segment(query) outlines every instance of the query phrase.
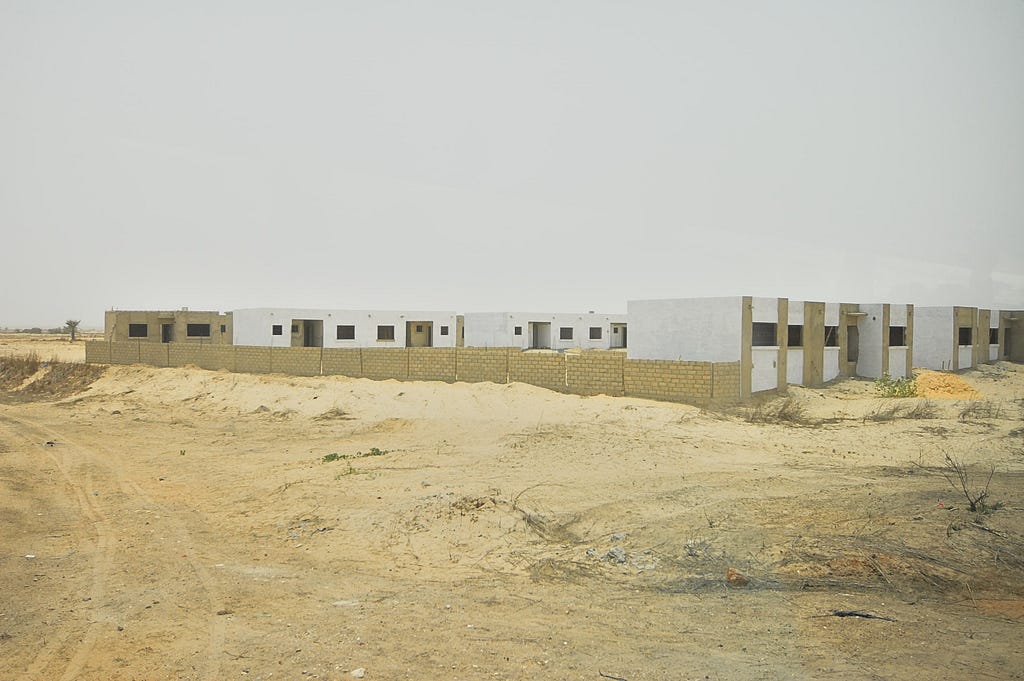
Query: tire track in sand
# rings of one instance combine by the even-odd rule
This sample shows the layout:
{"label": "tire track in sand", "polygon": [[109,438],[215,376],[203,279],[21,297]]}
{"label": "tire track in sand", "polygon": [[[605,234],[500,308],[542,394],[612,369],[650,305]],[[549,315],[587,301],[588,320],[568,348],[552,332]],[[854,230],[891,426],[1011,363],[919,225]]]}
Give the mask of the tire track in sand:
{"label": "tire track in sand", "polygon": [[[170,521],[179,542],[186,546],[192,546],[192,539],[184,522],[154,500],[134,481],[124,478],[121,459],[101,446],[84,444],[64,431],[31,420],[25,417],[0,414],[0,419],[14,426],[15,433],[28,444],[39,446],[48,441],[58,442],[56,447],[42,447],[75,495],[76,501],[96,533],[90,594],[91,612],[90,623],[80,640],[67,651],[69,662],[59,678],[53,670],[43,675],[59,652],[68,647],[65,643],[73,634],[68,630],[46,642],[27,670],[28,678],[72,680],[81,672],[94,648],[103,625],[110,624],[104,617],[103,604],[109,578],[112,573],[117,542],[114,528],[94,493],[92,469],[98,469],[107,477],[116,481],[121,492],[130,499],[136,499],[149,507],[159,509],[162,518]],[[226,631],[225,619],[216,614],[223,609],[223,596],[209,571],[195,556],[195,552],[189,549],[187,559],[206,597],[207,605],[208,648],[201,679],[218,679]],[[73,469],[83,465],[88,466],[80,482],[76,481]]]}

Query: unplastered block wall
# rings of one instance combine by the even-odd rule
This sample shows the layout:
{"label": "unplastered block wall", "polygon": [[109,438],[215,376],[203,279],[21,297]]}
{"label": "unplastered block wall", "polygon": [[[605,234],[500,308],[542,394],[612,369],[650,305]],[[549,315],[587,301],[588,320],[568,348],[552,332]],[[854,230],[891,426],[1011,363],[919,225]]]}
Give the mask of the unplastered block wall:
{"label": "unplastered block wall", "polygon": [[[139,341],[157,343],[164,342],[164,325],[170,328],[170,342],[212,345],[228,344],[232,343],[232,313],[222,314],[216,311],[195,311],[183,309],[174,311],[136,310],[113,310],[105,312],[105,339],[114,342],[134,342]],[[209,335],[189,335],[189,325],[206,325]],[[132,324],[146,326],[146,335],[142,337],[133,337],[129,335]]]}
{"label": "unplastered block wall", "polygon": [[241,346],[235,346],[235,370],[240,372],[249,373],[270,373],[272,370],[272,359],[271,354],[273,349],[269,347]]}
{"label": "unplastered block wall", "polygon": [[314,376],[321,375],[321,348],[290,347],[273,348],[271,355],[271,369],[273,373],[278,373],[301,376]]}
{"label": "unplastered block wall", "polygon": [[625,354],[605,351],[584,351],[565,354],[566,372],[566,381],[569,392],[584,395],[593,395],[602,394],[612,396],[620,396],[625,394],[624,381],[624,370]]}
{"label": "unplastered block wall", "polygon": [[324,348],[322,355],[322,367],[324,375],[340,375],[352,377],[363,377],[362,362],[362,350],[358,348]]}
{"label": "unplastered block wall", "polygon": [[456,378],[456,348],[408,348],[408,380],[435,381],[454,382]]}
{"label": "unplastered block wall", "polygon": [[278,348],[250,346],[195,346],[187,344],[109,343],[105,341],[91,341],[86,344],[87,361],[91,363],[150,364],[156,366],[194,366],[251,373],[276,373],[290,375],[324,375],[337,374],[378,379],[488,381],[503,383],[512,380],[558,391],[586,395],[624,395],[680,402],[735,401],[743,396],[740,363],[685,362],[668,360],[627,360],[622,352],[610,351],[582,351],[571,353],[521,351],[517,348],[467,349],[408,348],[362,349]]}
{"label": "unplastered block wall", "polygon": [[512,351],[509,353],[508,376],[510,382],[522,382],[560,392],[566,392],[566,374],[565,355],[560,353],[537,351],[531,351],[521,352]]}
{"label": "unplastered block wall", "polygon": [[710,400],[712,396],[712,362],[692,362],[661,360],[639,360],[627,359],[624,363],[624,377],[625,393],[631,396],[670,401]]}
{"label": "unplastered block wall", "polygon": [[221,345],[209,347],[190,344],[171,343],[164,345],[168,350],[168,361],[167,366],[179,367],[186,366],[193,366],[213,370],[235,370],[235,347],[228,345]]}
{"label": "unplastered block wall", "polygon": [[86,355],[85,363],[96,364],[111,364],[110,354],[111,346],[109,341],[86,341],[85,345]]}
{"label": "unplastered block wall", "polygon": [[363,348],[361,352],[363,377],[379,380],[393,379],[408,380],[408,354],[406,348]]}
{"label": "unplastered block wall", "polygon": [[463,382],[490,382],[502,384],[509,381],[509,354],[515,350],[507,348],[488,348],[464,347],[458,349],[455,356],[456,372],[456,380]]}
{"label": "unplastered block wall", "polygon": [[742,399],[741,362],[732,363],[713,363],[712,368],[712,399],[724,402],[735,402]]}

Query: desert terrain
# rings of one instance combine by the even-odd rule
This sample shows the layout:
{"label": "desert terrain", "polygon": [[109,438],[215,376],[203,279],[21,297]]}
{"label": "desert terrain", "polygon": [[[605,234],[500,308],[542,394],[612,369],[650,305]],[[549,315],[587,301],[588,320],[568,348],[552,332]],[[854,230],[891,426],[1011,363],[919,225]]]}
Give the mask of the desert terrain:
{"label": "desert terrain", "polygon": [[[922,375],[929,397],[883,398],[867,380],[842,380],[819,390],[792,388],[789,397],[739,408],[709,409],[629,398],[567,396],[526,385],[454,384],[236,374],[192,369],[83,365],[84,346],[61,338],[0,336],[0,679],[626,679],[1024,679],[1024,367],[1000,362],[955,376]],[[967,476],[965,495],[950,460]],[[972,513],[967,499],[987,493]]]}

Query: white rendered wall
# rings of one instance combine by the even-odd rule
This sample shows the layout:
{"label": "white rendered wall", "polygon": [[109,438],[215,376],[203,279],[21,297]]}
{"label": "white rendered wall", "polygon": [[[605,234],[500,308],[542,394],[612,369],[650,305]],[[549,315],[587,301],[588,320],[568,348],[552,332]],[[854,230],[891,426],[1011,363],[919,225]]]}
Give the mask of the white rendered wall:
{"label": "white rendered wall", "polygon": [[[454,347],[456,343],[456,316],[455,312],[427,311],[331,310],[272,308],[233,310],[233,341],[235,345],[254,346],[287,347],[291,344],[291,325],[293,320],[319,320],[323,322],[323,348],[345,347],[406,347],[406,322],[432,322],[432,347]],[[394,341],[377,341],[377,325],[394,325]],[[355,327],[355,340],[337,340],[337,325],[351,325]],[[271,330],[274,325],[282,325],[282,334],[274,336]],[[441,326],[448,326],[448,335],[441,335]]]}
{"label": "white rendered wall", "polygon": [[973,346],[958,346],[958,370],[972,368],[973,364]]}
{"label": "white rendered wall", "polygon": [[[752,322],[779,323],[778,314],[778,298],[752,297]],[[802,314],[802,305],[801,307],[801,316]]]}
{"label": "white rendered wall", "polygon": [[[463,318],[464,347],[507,347],[520,344],[518,338],[514,344],[510,338],[511,332],[509,327],[507,314],[499,312],[495,313],[464,313]],[[523,328],[523,336],[527,330]]]}
{"label": "white rendered wall", "polygon": [[954,319],[952,307],[916,307],[914,313],[914,324],[913,353],[915,366],[936,370],[950,370],[952,366],[952,350],[954,342]]}
{"label": "white rendered wall", "polygon": [[[803,365],[804,351],[802,347],[792,348],[787,350],[787,373],[786,380],[788,384],[797,385],[803,385]],[[788,325],[795,325],[804,326],[804,301],[790,300],[788,304]]]}
{"label": "white rendered wall", "polygon": [[840,354],[840,348],[836,347],[826,347],[824,350],[823,373],[823,381],[827,382],[833,380],[839,376],[840,370],[839,362]]}
{"label": "white rendered wall", "polygon": [[779,351],[777,347],[759,347],[752,347],[751,356],[752,360],[751,383],[751,391],[756,392],[778,388],[778,379],[777,364]]}
{"label": "white rendered wall", "polygon": [[903,304],[890,304],[890,315],[889,326],[904,327],[907,327],[908,311],[908,306]]}
{"label": "white rendered wall", "polygon": [[[556,350],[581,349],[610,349],[612,341],[612,324],[627,324],[627,316],[620,314],[586,313],[555,313],[499,312],[495,313],[467,313],[463,315],[464,333],[464,346],[469,347],[514,347],[530,349],[530,323],[550,323],[550,348]],[[572,328],[572,339],[564,340],[559,337],[561,328]],[[590,327],[601,328],[601,338],[590,339]],[[632,327],[626,326],[630,343],[632,339]],[[516,327],[520,327],[522,333],[515,335]]]}
{"label": "white rendered wall", "polygon": [[803,366],[804,352],[803,348],[792,348],[787,350],[787,377],[786,379],[788,384],[799,385],[803,385]]}
{"label": "white rendered wall", "polygon": [[906,362],[907,352],[905,346],[889,349],[889,359],[888,374],[895,378],[908,377]]}
{"label": "white rendered wall", "polygon": [[[1000,324],[1000,310],[990,310],[990,320],[989,329],[998,329]],[[999,344],[989,344],[989,350],[988,355],[989,361],[994,361],[999,359]]]}
{"label": "white rendered wall", "polygon": [[859,305],[860,311],[867,314],[858,318],[859,352],[857,364],[857,375],[870,378],[879,378],[882,373],[882,361],[883,305],[879,304]]}
{"label": "white rendered wall", "polygon": [[826,326],[838,326],[840,321],[840,304],[836,303],[825,303],[825,320],[824,322]]}
{"label": "white rendered wall", "polygon": [[735,362],[741,359],[743,300],[741,297],[702,298],[628,301],[627,314],[629,320],[627,356],[632,359],[654,359],[723,362]]}

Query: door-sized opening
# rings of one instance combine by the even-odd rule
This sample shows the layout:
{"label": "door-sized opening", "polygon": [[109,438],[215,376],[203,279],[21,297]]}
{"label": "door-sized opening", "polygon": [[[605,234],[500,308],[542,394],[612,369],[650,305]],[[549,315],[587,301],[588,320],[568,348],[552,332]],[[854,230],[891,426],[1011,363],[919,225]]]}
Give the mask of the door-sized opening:
{"label": "door-sized opening", "polygon": [[532,349],[551,349],[551,322],[528,322],[529,336],[529,347]]}
{"label": "door-sized opening", "polygon": [[627,348],[627,325],[624,323],[619,324],[613,323],[611,326],[611,348]]}
{"label": "door-sized opening", "polygon": [[410,321],[406,323],[406,347],[432,347],[432,332],[433,324],[429,321]]}
{"label": "door-sized opening", "polygon": [[323,320],[306,320],[292,320],[291,335],[291,345],[294,347],[323,347]]}
{"label": "door-sized opening", "polygon": [[161,343],[170,343],[174,342],[174,323],[163,323],[161,326]]}
{"label": "door-sized opening", "polygon": [[856,363],[859,358],[859,331],[858,327],[854,325],[847,326],[847,362]]}

